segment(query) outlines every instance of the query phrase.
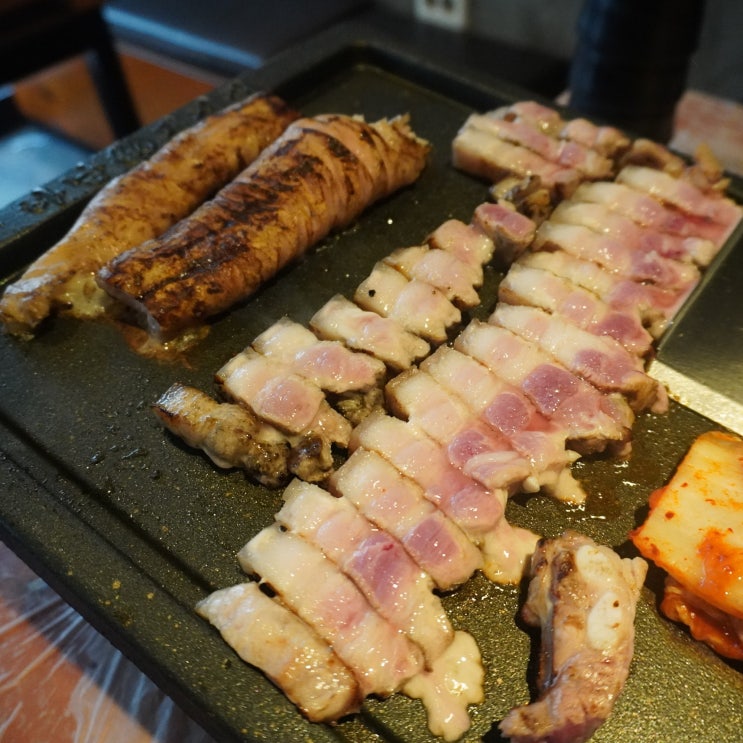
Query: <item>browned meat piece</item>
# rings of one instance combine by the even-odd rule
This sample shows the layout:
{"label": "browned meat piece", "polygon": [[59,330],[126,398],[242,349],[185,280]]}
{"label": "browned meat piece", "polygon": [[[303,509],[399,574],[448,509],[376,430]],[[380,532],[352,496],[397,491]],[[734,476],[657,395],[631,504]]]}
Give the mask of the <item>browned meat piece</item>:
{"label": "browned meat piece", "polygon": [[296,121],[260,158],[210,201],[159,239],[150,241],[116,259],[99,273],[99,284],[113,296],[134,308],[145,318],[150,333],[160,339],[173,336],[186,327],[193,326],[245,299],[277,271],[333,230],[346,226],[374,201],[415,180],[424,166],[429,146],[413,134],[404,117],[367,124],[358,117],[328,116]]}
{"label": "browned meat piece", "polygon": [[587,740],[608,717],[627,677],[634,648],[634,619],[636,605],[648,566],[642,558],[623,559],[610,548],[598,545],[585,536],[569,531],[558,538],[541,540],[532,558],[528,597],[523,609],[524,620],[542,630],[539,678],[540,698],[533,703],[513,709],[500,724],[501,733],[517,743],[580,743]]}
{"label": "browned meat piece", "polygon": [[0,302],[0,318],[9,332],[29,338],[46,317],[60,309],[76,317],[93,317],[103,312],[105,295],[93,280],[96,271],[120,253],[160,234],[189,213],[253,161],[263,148],[276,138],[298,114],[277,97],[258,94],[206,119],[176,136],[150,158],[107,184],[88,205],[68,233],[29,267],[19,280],[9,286]]}
{"label": "browned meat piece", "polygon": [[153,405],[153,411],[167,429],[185,441],[189,446],[203,450],[217,466],[225,468],[237,467],[245,470],[252,478],[269,487],[283,485],[293,473],[305,481],[316,481],[324,479],[332,469],[333,462],[330,442],[319,432],[301,436],[289,437],[259,419],[247,407],[232,403],[221,403],[197,389],[177,383],[171,386]]}

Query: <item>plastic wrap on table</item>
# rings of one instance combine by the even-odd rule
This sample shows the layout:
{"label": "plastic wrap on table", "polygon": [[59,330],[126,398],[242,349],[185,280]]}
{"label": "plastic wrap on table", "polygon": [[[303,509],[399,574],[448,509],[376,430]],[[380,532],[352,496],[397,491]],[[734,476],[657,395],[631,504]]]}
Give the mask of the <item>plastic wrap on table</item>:
{"label": "plastic wrap on table", "polygon": [[119,743],[211,743],[212,739],[167,696],[6,547],[0,543],[0,742],[5,743]]}

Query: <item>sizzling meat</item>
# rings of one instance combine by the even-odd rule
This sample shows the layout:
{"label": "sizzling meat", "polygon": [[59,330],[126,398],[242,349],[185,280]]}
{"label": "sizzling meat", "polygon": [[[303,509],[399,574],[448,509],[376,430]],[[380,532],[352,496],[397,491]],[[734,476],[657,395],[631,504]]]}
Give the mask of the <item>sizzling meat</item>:
{"label": "sizzling meat", "polygon": [[274,140],[298,114],[276,97],[259,94],[209,117],[176,136],[147,160],[107,184],[89,204],[65,237],[33,263],[19,279],[8,287],[0,303],[0,316],[9,332],[29,337],[46,317],[59,309],[76,316],[93,316],[101,313],[105,307],[104,294],[95,284],[94,275],[101,267],[126,250],[158,236],[189,213],[253,161],[265,146]]}
{"label": "sizzling meat", "polygon": [[130,306],[144,317],[151,335],[164,339],[190,326],[197,325],[248,297],[267,279],[334,230],[346,226],[374,201],[414,181],[423,169],[429,146],[414,135],[404,118],[367,124],[357,117],[325,116],[295,121],[273,145],[216,196],[159,239],[149,241],[108,264],[98,275],[99,284],[112,296]]}
{"label": "sizzling meat", "polygon": [[641,558],[623,559],[610,548],[597,545],[588,538],[573,532],[567,532],[558,538],[541,540],[531,560],[531,580],[522,614],[527,623],[541,628],[539,685],[541,693],[536,701],[511,711],[500,724],[500,731],[514,743],[580,743],[587,740],[608,717],[625,683],[634,651],[634,621],[636,605],[648,566]]}

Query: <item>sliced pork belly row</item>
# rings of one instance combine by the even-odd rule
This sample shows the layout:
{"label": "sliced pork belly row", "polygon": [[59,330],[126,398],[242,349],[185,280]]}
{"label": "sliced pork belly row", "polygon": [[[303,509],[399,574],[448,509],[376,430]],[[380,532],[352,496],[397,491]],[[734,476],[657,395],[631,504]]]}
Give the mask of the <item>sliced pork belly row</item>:
{"label": "sliced pork belly row", "polygon": [[730,231],[727,227],[680,211],[665,205],[647,193],[634,189],[623,183],[607,182],[582,183],[571,197],[574,202],[598,203],[607,207],[610,211],[622,214],[641,226],[661,232],[684,237],[695,237],[710,240],[719,248],[726,241]]}
{"label": "sliced pork belly row", "polygon": [[352,350],[339,341],[319,340],[307,327],[283,317],[254,339],[251,347],[265,356],[285,364],[295,373],[307,379],[325,391],[329,403],[354,425],[362,420],[369,412],[382,404],[383,397],[382,388],[387,375],[387,367],[382,361],[367,353]]}
{"label": "sliced pork belly row", "polygon": [[661,256],[686,262],[692,262],[699,266],[707,267],[718,251],[718,246],[710,239],[698,237],[685,237],[663,232],[639,225],[623,214],[611,211],[605,204],[567,200],[560,203],[550,215],[551,222],[580,225],[618,239],[624,239],[632,244],[639,245],[642,252],[655,251]]}
{"label": "sliced pork belly row", "polygon": [[622,394],[629,402],[633,410],[638,412],[649,408],[663,413],[667,407],[667,397],[661,384],[645,373],[641,360],[629,352],[615,340],[607,336],[594,335],[566,322],[561,318],[538,309],[522,305],[511,305],[501,302],[496,307],[488,321],[511,331],[525,340],[536,344],[569,370],[592,384],[601,391],[607,393],[616,392]]}
{"label": "sliced pork belly row", "polygon": [[458,526],[426,498],[422,488],[377,453],[360,447],[330,476],[327,485],[331,492],[348,500],[372,523],[397,538],[414,561],[430,575],[439,590],[449,590],[465,582],[482,565],[482,556],[479,550]]}
{"label": "sliced pork belly row", "polygon": [[624,312],[613,309],[595,294],[562,277],[543,269],[532,268],[522,263],[515,262],[499,285],[498,292],[499,300],[506,303],[532,306],[551,313],[578,327],[600,336],[607,335],[620,343],[630,352],[643,358],[652,352],[653,337],[643,325],[637,312]]}
{"label": "sliced pork belly row", "polygon": [[219,630],[223,638],[245,661],[258,668],[313,722],[331,722],[358,710],[362,700],[358,684],[354,676],[323,639],[294,613],[262,592],[257,583],[247,582],[215,591],[196,605],[196,611]]}
{"label": "sliced pork belly row", "polygon": [[250,347],[233,357],[216,373],[215,378],[220,388],[226,396],[247,406],[259,417],[289,434],[303,434],[322,429],[330,438],[330,442],[346,446],[352,425],[329,406],[321,389],[311,381],[292,372],[289,365],[266,357]]}
{"label": "sliced pork belly row", "polygon": [[519,266],[534,269],[547,271],[597,295],[609,307],[624,314],[635,315],[654,338],[658,338],[691,292],[694,285],[678,289],[663,288],[652,284],[636,282],[613,273],[590,260],[580,259],[562,250],[550,251],[527,252],[518,261]]}
{"label": "sliced pork belly row", "polygon": [[385,363],[394,371],[400,371],[409,367],[429,353],[430,347],[426,341],[401,327],[398,323],[391,319],[382,317],[376,313],[362,309],[341,295],[336,295],[315,313],[310,321],[310,327],[323,339],[340,341],[350,348],[370,353]]}
{"label": "sliced pork belly row", "polygon": [[[442,346],[421,364],[421,370],[426,372],[451,394],[455,396],[476,415],[509,440],[513,448],[529,460],[535,484],[558,499],[575,504],[584,503],[585,493],[570,472],[569,466],[578,457],[577,453],[566,449],[567,436],[564,427],[549,420],[541,413],[521,390],[499,378],[480,362],[448,346]],[[524,491],[533,489],[531,481],[524,481]]]}
{"label": "sliced pork belly row", "polygon": [[504,489],[510,492],[522,490],[535,493],[539,488],[538,473],[534,472],[530,460],[515,449],[507,438],[480,419],[459,399],[423,370],[414,369],[394,377],[386,387],[386,398],[391,412],[418,427],[442,446],[452,464],[488,489]]}
{"label": "sliced pork belly row", "polygon": [[641,558],[623,559],[614,551],[574,532],[567,532],[560,537],[541,541],[531,560],[531,578],[522,615],[528,623],[541,628],[541,642],[539,680],[540,694],[536,702],[512,709],[499,726],[502,735],[520,743],[536,743],[540,741],[586,741],[609,716],[627,678],[634,650],[634,623],[636,606],[648,566]]}
{"label": "sliced pork belly row", "polygon": [[628,446],[634,415],[624,399],[617,395],[604,395],[587,382],[558,364],[549,354],[507,330],[488,323],[473,320],[455,340],[454,348],[482,363],[495,374],[521,390],[543,415],[563,428],[569,446],[582,453],[601,451],[609,447],[622,450]]}
{"label": "sliced pork belly row", "polygon": [[423,654],[413,642],[378,614],[352,581],[328,558],[308,541],[290,532],[282,531],[276,523],[263,529],[240,550],[238,558],[243,569],[249,574],[257,576],[279,596],[281,601],[317,632],[356,676],[363,697],[373,694],[387,696],[398,690],[404,682],[424,668]]}
{"label": "sliced pork belly row", "polygon": [[580,143],[567,139],[559,139],[545,133],[524,119],[512,119],[489,115],[472,114],[464,126],[473,127],[504,141],[525,147],[550,162],[563,167],[577,170],[589,179],[605,179],[613,176],[615,167],[614,162],[596,151]]}
{"label": "sliced pork belly row", "polygon": [[487,577],[498,582],[516,582],[521,578],[524,563],[534,546],[537,537],[527,530],[512,527],[506,520],[503,513],[507,496],[506,490],[487,489],[452,465],[439,444],[408,422],[380,413],[374,413],[355,429],[352,437],[351,448],[363,447],[376,452],[386,459],[402,473],[415,481],[422,489],[426,497],[459,526],[483,552],[482,570]]}
{"label": "sliced pork belly row", "polygon": [[409,279],[383,260],[376,264],[371,273],[357,288],[353,298],[359,307],[395,321],[404,329],[432,343],[443,343],[447,338],[447,331],[461,321],[461,312],[434,286],[418,279]]}
{"label": "sliced pork belly row", "polygon": [[349,500],[332,495],[318,486],[295,480],[285,489],[283,496],[284,504],[276,516],[277,522],[288,530],[305,538],[317,547],[353,581],[376,611],[421,648],[429,668],[453,640],[453,629],[437,595],[433,593],[433,582],[430,576],[414,563],[399,541],[385,531],[374,527]]}
{"label": "sliced pork belly row", "polygon": [[593,261],[613,272],[635,281],[648,281],[665,288],[678,289],[685,289],[698,283],[700,276],[698,268],[690,264],[663,257],[653,250],[643,251],[642,246],[598,233],[585,226],[553,222],[549,220],[540,224],[533,246],[535,250],[563,250],[579,258]]}

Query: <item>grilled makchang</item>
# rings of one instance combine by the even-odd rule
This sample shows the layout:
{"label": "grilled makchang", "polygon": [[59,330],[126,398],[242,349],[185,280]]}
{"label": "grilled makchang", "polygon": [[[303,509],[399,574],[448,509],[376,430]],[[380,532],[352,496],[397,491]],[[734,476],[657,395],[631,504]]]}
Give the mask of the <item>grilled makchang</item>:
{"label": "grilled makchang", "polygon": [[105,295],[95,283],[94,274],[106,263],[124,251],[160,234],[188,214],[241,171],[298,116],[279,97],[257,94],[206,119],[177,135],[147,160],[108,183],[87,206],[71,229],[61,240],[35,261],[17,281],[8,287],[0,303],[0,317],[10,333],[30,337],[40,322],[59,309],[78,317],[95,316],[103,312]]}
{"label": "grilled makchang", "polygon": [[373,202],[414,181],[423,169],[430,145],[414,136],[405,117],[368,124],[358,117],[328,115],[295,121],[270,148],[220,193],[160,238],[149,241],[116,259],[99,273],[99,284],[113,296],[143,314],[150,334],[159,339],[171,337],[186,327],[193,326],[245,299],[275,273],[333,230],[346,226]]}

